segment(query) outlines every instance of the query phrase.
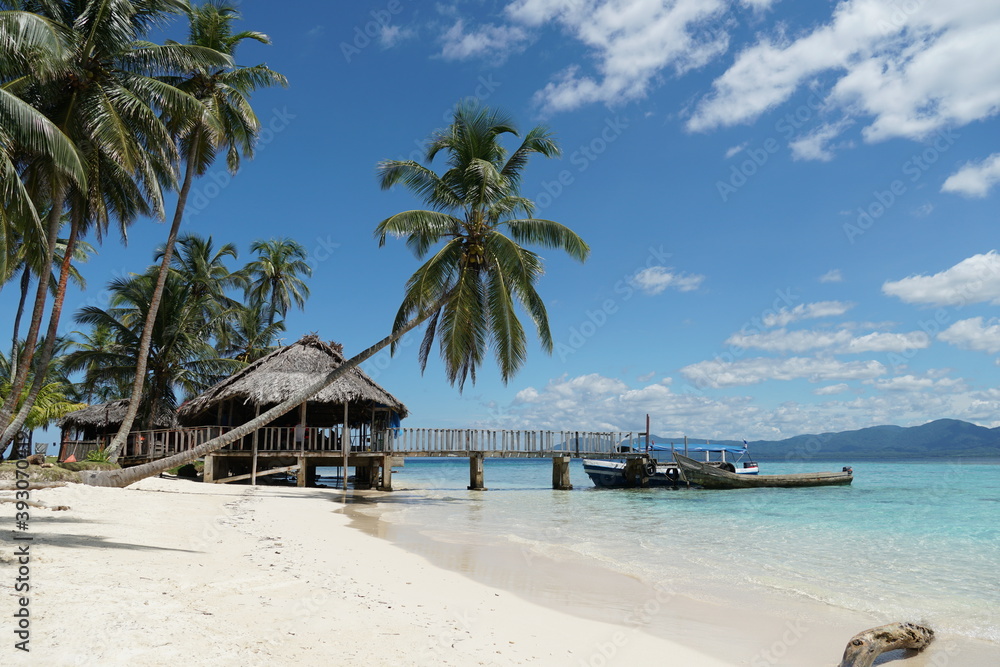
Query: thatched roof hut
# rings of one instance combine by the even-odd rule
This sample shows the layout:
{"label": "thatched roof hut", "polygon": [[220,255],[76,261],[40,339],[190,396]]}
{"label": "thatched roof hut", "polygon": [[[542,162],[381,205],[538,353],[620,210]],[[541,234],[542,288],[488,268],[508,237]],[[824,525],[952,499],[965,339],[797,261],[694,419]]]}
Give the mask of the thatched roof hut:
{"label": "thatched roof hut", "polygon": [[[129,399],[121,399],[110,402],[92,405],[69,413],[57,421],[57,425],[65,432],[75,430],[82,433],[84,440],[93,440],[104,434],[114,435],[122,423],[129,405]],[[178,424],[176,413],[164,406],[153,421],[153,429],[165,429],[176,428]],[[132,430],[140,429],[141,424],[137,419]]]}
{"label": "thatched roof hut", "polygon": [[[341,344],[323,342],[316,334],[309,334],[293,344],[277,350],[253,363],[181,406],[178,413],[181,423],[187,426],[206,425],[236,425],[251,420],[258,410],[262,412],[286,399],[295,391],[315,382],[345,361]],[[308,421],[310,425],[324,426],[342,423],[345,403],[349,406],[349,420],[352,425],[370,421],[373,410],[394,412],[400,419],[408,414],[406,407],[357,367],[307,401]],[[295,411],[273,423],[296,423]]]}

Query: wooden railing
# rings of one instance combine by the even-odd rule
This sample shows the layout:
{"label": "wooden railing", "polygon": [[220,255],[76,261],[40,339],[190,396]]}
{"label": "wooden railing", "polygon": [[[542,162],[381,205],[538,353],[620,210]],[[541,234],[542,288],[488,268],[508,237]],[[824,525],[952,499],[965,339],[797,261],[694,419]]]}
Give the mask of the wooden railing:
{"label": "wooden railing", "polygon": [[551,431],[531,430],[457,429],[399,428],[393,430],[394,435],[391,439],[391,452],[397,455],[445,453],[486,453],[518,455],[608,455],[618,453],[618,444],[632,437],[632,433],[618,432]]}
{"label": "wooden railing", "polygon": [[[386,452],[397,456],[460,455],[479,454],[521,456],[606,456],[620,453],[619,446],[634,435],[630,432],[606,432],[470,429],[397,428],[377,433],[360,443],[357,430],[350,434],[350,451]],[[325,452],[342,452],[340,429],[336,427],[290,427],[264,427],[227,446],[222,451],[253,452],[255,436],[258,454]],[[228,431],[231,427],[208,426],[177,429],[138,431],[130,434],[121,456],[132,461],[157,459],[190,450]],[[98,442],[66,442],[61,446],[65,457],[73,453],[79,461],[86,457],[87,452],[101,448],[105,443]]]}

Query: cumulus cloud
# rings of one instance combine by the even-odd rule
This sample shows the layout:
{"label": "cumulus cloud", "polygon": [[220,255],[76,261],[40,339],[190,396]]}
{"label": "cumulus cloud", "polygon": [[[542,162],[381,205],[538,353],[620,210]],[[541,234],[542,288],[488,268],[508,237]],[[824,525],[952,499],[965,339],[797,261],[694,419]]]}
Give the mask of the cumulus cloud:
{"label": "cumulus cloud", "polygon": [[894,296],[908,303],[939,306],[958,306],[982,302],[989,302],[995,305],[1000,305],[1000,257],[994,249],[989,252],[969,257],[950,268],[932,275],[920,275],[912,276],[896,281],[888,281],[882,285],[883,294]]}
{"label": "cumulus cloud", "polygon": [[463,19],[458,19],[442,37],[444,43],[441,55],[446,59],[457,60],[472,58],[487,58],[500,63],[513,53],[523,50],[530,37],[523,28],[516,26],[499,26],[492,24],[485,24],[467,33]]}
{"label": "cumulus cloud", "polygon": [[985,352],[991,354],[1000,353],[1000,320],[995,318],[984,322],[983,316],[957,321],[936,337],[940,340],[953,345],[962,349]]}
{"label": "cumulus cloud", "polygon": [[830,142],[842,133],[853,122],[846,120],[837,123],[825,124],[791,142],[789,146],[794,160],[806,160],[829,161],[833,159],[834,155]]}
{"label": "cumulus cloud", "polygon": [[668,68],[680,73],[703,66],[727,50],[730,36],[724,31],[707,29],[709,22],[721,16],[728,5],[721,0],[676,0],[672,2],[622,2],[618,0],[593,0],[586,2],[571,0],[517,0],[507,6],[506,13],[513,20],[530,27],[553,22],[586,46],[597,62],[596,73],[582,73],[579,65],[570,67],[536,94],[536,102],[547,112],[572,110],[588,103],[620,103],[645,96],[655,77]]}
{"label": "cumulus cloud", "polygon": [[384,49],[389,49],[415,36],[417,32],[411,28],[407,28],[397,25],[384,25],[381,30],[379,37],[380,46]]}
{"label": "cumulus cloud", "polygon": [[889,333],[875,332],[851,339],[841,351],[848,353],[887,352],[904,352],[910,350],[929,348],[931,342],[930,337],[923,331],[903,333]]}
{"label": "cumulus cloud", "polygon": [[824,283],[831,283],[842,282],[843,278],[842,273],[840,269],[833,269],[819,277],[819,282]]}
{"label": "cumulus cloud", "polygon": [[971,197],[985,197],[994,186],[1000,182],[1000,153],[994,153],[979,163],[969,162],[955,173],[948,177],[941,188],[942,192],[958,193]]}
{"label": "cumulus cloud", "polygon": [[847,330],[825,331],[802,330],[790,331],[782,328],[762,333],[738,333],[731,336],[724,343],[746,349],[751,348],[774,352],[789,353],[799,353],[811,350],[847,345],[851,340],[853,335]]}
{"label": "cumulus cloud", "polygon": [[787,100],[806,84],[823,77],[836,77],[831,87],[818,96],[825,107],[872,119],[862,132],[868,142],[898,137],[920,139],[937,130],[963,125],[995,115],[1000,107],[1000,51],[992,47],[1000,38],[1000,5],[971,0],[901,4],[870,0],[837,3],[829,21],[792,40],[780,29],[741,52],[731,67],[714,82],[713,91],[698,104],[687,126],[694,132],[751,121]]}
{"label": "cumulus cloud", "polygon": [[888,378],[881,378],[865,382],[878,391],[897,392],[925,392],[929,390],[954,391],[961,391],[965,389],[965,383],[959,379],[943,377],[939,378],[931,377],[931,375],[919,376],[909,374]]}
{"label": "cumulus cloud", "polygon": [[763,319],[763,324],[767,327],[785,326],[795,321],[806,319],[814,319],[841,315],[847,312],[855,304],[837,301],[824,301],[797,305],[790,309],[786,307],[781,308],[775,313],[766,315]]}
{"label": "cumulus cloud", "polygon": [[886,366],[875,360],[842,362],[836,360],[798,357],[780,359],[766,358],[756,358],[729,362],[718,359],[699,362],[682,368],[680,372],[690,382],[696,386],[717,388],[731,386],[746,386],[770,380],[785,380],[806,379],[811,382],[870,379],[886,374]]}
{"label": "cumulus cloud", "polygon": [[812,392],[816,395],[834,395],[846,392],[849,388],[849,385],[845,383],[840,383],[833,385],[817,388]]}
{"label": "cumulus cloud", "polygon": [[726,344],[747,349],[751,348],[780,353],[800,353],[812,350],[825,350],[836,353],[852,354],[870,352],[899,352],[930,347],[930,339],[924,332],[892,333],[875,332],[856,337],[846,328],[834,330],[801,330],[789,331],[782,328],[762,333],[738,333],[731,336],[725,341]]}
{"label": "cumulus cloud", "polygon": [[[594,374],[577,377],[565,376],[553,379],[543,386],[524,388],[510,405],[501,407],[503,422],[489,425],[503,428],[568,429],[639,432],[644,426],[646,413],[651,415],[654,432],[667,437],[699,436],[717,439],[781,439],[800,434],[847,430],[882,424],[914,425],[945,417],[963,419],[987,425],[1000,425],[1000,389],[969,390],[963,381],[928,375],[875,378],[865,383],[866,393],[854,396],[846,382],[820,387],[812,393],[826,400],[787,401],[774,405],[746,396],[721,395],[713,397],[702,391],[674,390],[662,383],[630,387],[616,379]],[[835,394],[848,394],[838,400]]]}
{"label": "cumulus cloud", "polygon": [[741,152],[747,147],[748,143],[749,142],[745,142],[738,145],[731,147],[726,151],[725,156],[726,159],[729,159]]}
{"label": "cumulus cloud", "polygon": [[704,275],[676,272],[670,268],[662,266],[653,266],[640,271],[631,278],[631,283],[646,294],[653,295],[659,294],[668,288],[672,288],[682,292],[695,291],[705,279]]}

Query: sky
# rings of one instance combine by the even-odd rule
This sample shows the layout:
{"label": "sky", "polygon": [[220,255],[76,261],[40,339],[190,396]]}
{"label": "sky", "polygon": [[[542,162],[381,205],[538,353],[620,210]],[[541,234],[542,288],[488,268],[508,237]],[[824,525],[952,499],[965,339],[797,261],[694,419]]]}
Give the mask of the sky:
{"label": "sky", "polygon": [[[231,177],[220,163],[194,186],[184,229],[238,245],[245,263],[252,239],[290,237],[306,246],[314,273],[306,309],[289,313],[285,343],[312,331],[356,353],[389,333],[405,281],[419,264],[399,239],[379,249],[372,230],[385,217],[422,204],[405,190],[381,191],[375,176],[379,159],[422,159],[424,142],[464,97],[507,111],[523,131],[542,124],[553,130],[563,150],[561,159],[536,158],[527,168],[522,193],[537,202],[537,215],[569,225],[589,243],[593,252],[585,265],[543,248],[547,271],[537,286],[547,305],[556,349],[548,356],[532,336],[526,366],[505,386],[492,365],[461,393],[450,385],[436,356],[420,374],[416,338],[406,340],[394,358],[383,352],[363,367],[410,408],[409,426],[642,431],[647,412],[655,433],[733,439],[774,439],[883,424],[916,425],[944,417],[1000,427],[1000,263],[997,207],[1000,190],[1000,4],[991,0],[810,2],[767,0],[583,0],[299,2],[282,12],[271,2],[243,2],[243,27],[268,33],[274,44],[246,43],[236,55],[240,65],[266,64],[289,77],[290,87],[259,92],[252,100],[263,127],[256,157]],[[145,219],[129,229],[127,248],[110,237],[82,270],[90,284],[68,296],[67,308],[106,303],[105,283],[115,276],[144,270],[168,227]],[[0,293],[0,308],[13,313],[11,288]]]}

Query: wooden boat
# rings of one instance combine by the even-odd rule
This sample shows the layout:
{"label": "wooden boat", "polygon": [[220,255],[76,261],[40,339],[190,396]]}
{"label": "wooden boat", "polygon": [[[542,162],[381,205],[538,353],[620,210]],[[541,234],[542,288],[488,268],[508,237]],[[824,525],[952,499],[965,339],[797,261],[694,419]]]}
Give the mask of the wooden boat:
{"label": "wooden boat", "polygon": [[707,489],[729,489],[767,487],[803,487],[849,485],[853,480],[853,471],[846,467],[840,472],[827,472],[775,475],[738,475],[718,467],[703,463],[674,452],[673,456],[684,480]]}

